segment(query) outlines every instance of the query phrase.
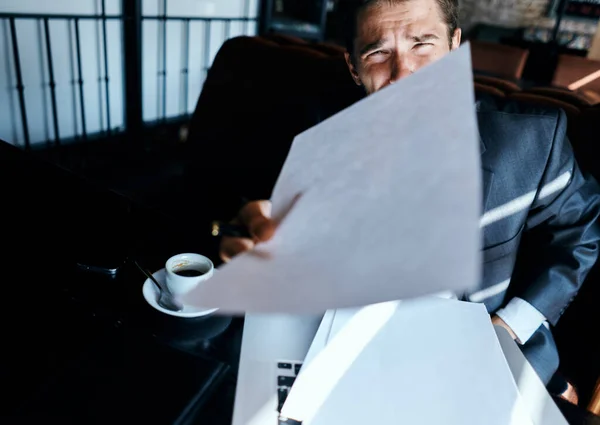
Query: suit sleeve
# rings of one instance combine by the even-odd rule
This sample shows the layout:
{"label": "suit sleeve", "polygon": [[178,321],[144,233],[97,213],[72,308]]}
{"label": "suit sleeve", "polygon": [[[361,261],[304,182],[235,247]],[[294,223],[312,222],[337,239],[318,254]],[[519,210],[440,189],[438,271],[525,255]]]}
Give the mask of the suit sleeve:
{"label": "suit sleeve", "polygon": [[518,297],[511,299],[507,306],[498,310],[495,314],[499,317],[510,327],[517,338],[517,342],[525,345],[538,329],[547,319],[534,307],[526,301]]}
{"label": "suit sleeve", "polygon": [[551,324],[555,325],[565,310],[575,297],[589,272],[596,262],[599,252],[600,230],[598,220],[600,213],[600,187],[592,177],[584,176],[578,166],[566,134],[566,115],[561,111],[557,120],[551,149],[544,174],[526,223],[526,233],[533,235],[531,243],[526,245],[527,264],[525,268],[529,270],[524,291],[519,296],[538,310]]}

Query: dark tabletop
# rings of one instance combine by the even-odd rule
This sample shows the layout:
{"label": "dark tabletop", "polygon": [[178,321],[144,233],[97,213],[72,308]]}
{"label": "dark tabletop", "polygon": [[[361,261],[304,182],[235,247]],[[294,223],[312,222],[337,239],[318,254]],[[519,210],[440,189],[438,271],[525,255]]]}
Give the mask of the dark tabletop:
{"label": "dark tabletop", "polygon": [[[143,275],[125,260],[133,257],[152,271],[161,268],[168,257],[180,252],[199,252],[215,259],[216,245],[206,230],[178,218],[171,218],[117,194],[97,187],[65,170],[43,162],[7,145],[0,144],[0,186],[2,218],[2,341],[0,379],[5,389],[0,411],[0,423],[118,424],[123,423],[166,424],[208,423],[230,424],[243,319],[219,316],[193,319],[182,319],[165,315],[152,309],[142,297]],[[87,272],[77,268],[77,262],[95,262],[121,265],[115,276]]]}
{"label": "dark tabletop", "polygon": [[[212,316],[207,318],[182,319],[165,315],[154,310],[144,301],[141,292],[144,276],[124,259],[134,258],[153,271],[161,268],[168,257],[181,252],[195,252],[207,255],[216,262],[216,243],[207,231],[188,217],[169,217],[117,194],[98,187],[72,174],[0,142],[0,187],[2,219],[2,319],[0,380],[5,391],[0,404],[0,424],[118,424],[125,423],[230,425],[243,322],[241,317]],[[118,262],[120,268],[115,276],[85,272],[76,266],[78,261]],[[558,401],[558,405],[572,424],[600,425],[581,409]]]}

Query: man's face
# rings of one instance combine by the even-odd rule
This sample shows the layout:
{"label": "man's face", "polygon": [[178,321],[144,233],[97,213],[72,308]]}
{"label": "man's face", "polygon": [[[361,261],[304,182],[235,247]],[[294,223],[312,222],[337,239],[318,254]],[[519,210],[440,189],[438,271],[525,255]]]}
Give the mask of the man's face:
{"label": "man's face", "polygon": [[364,86],[369,95],[396,81],[415,72],[420,68],[442,57],[460,45],[461,30],[457,29],[452,38],[452,47],[450,44],[447,26],[444,21],[437,0],[407,0],[395,3],[383,2],[368,7],[359,14],[357,21],[357,35],[354,45],[354,58],[346,52],[346,60],[353,78],[357,84]]}

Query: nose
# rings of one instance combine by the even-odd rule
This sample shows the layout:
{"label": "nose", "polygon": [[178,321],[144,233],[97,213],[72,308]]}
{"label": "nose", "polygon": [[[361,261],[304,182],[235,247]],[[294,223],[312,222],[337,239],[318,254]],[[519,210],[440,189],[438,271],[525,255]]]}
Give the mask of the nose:
{"label": "nose", "polygon": [[393,61],[390,78],[390,83],[394,83],[399,80],[413,73],[414,73],[414,67],[407,58],[403,57],[403,55],[398,54],[394,55]]}

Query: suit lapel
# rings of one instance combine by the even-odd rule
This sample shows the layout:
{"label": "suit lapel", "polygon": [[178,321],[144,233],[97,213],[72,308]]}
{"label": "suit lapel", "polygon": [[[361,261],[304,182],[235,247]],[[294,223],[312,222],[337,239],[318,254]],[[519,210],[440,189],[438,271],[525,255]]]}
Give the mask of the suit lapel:
{"label": "suit lapel", "polygon": [[[481,134],[481,130],[479,130],[480,152],[481,156],[482,178],[482,211],[483,213],[487,211],[487,205],[494,177],[494,173],[489,165],[486,160],[486,156],[485,154],[487,150],[486,146]],[[479,108],[479,104],[477,104],[477,111]],[[479,121],[479,127],[481,124]]]}
{"label": "suit lapel", "polygon": [[494,174],[492,171],[482,167],[482,213],[485,213],[487,210],[487,205],[493,181]]}

